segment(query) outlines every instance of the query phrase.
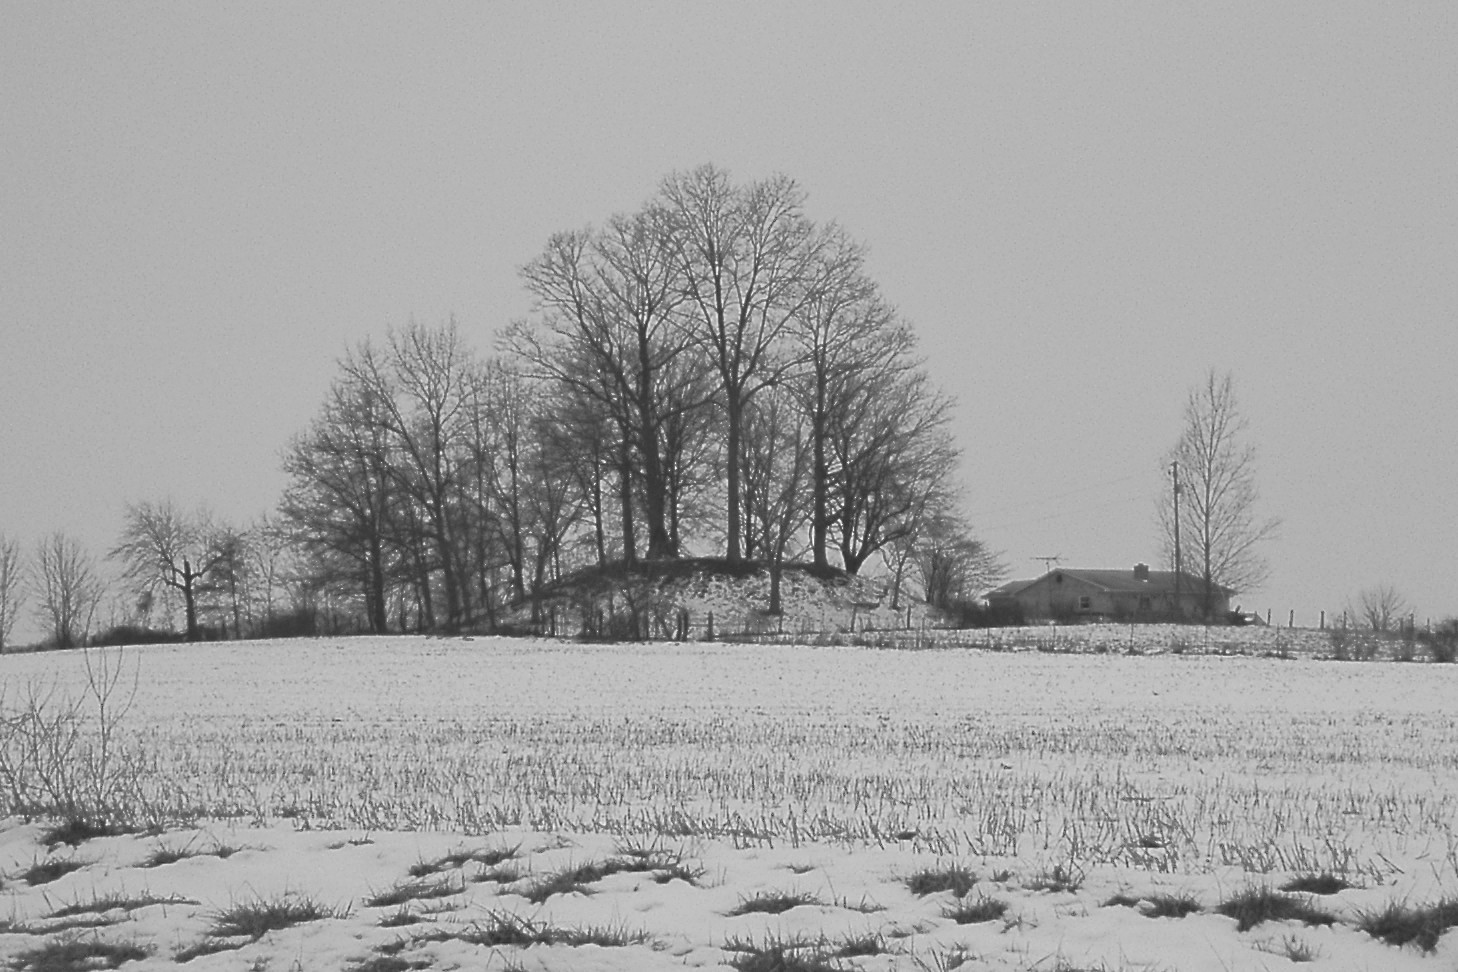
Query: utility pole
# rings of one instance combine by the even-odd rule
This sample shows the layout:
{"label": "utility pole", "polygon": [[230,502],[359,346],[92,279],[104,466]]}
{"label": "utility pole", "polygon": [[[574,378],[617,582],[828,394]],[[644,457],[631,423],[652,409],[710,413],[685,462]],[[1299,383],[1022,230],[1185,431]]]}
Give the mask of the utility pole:
{"label": "utility pole", "polygon": [[1170,465],[1170,472],[1172,480],[1174,517],[1175,577],[1175,609],[1178,616],[1183,614],[1181,601],[1182,587],[1182,562],[1180,538],[1180,523],[1179,500],[1181,489],[1178,472],[1178,465],[1176,461],[1172,461]]}

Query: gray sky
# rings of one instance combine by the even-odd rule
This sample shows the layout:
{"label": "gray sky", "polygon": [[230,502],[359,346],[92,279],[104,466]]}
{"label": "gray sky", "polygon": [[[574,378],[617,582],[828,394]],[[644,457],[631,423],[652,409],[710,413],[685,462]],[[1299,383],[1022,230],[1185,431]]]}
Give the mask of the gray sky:
{"label": "gray sky", "polygon": [[169,496],[241,523],[273,506],[283,486],[279,452],[315,413],[346,347],[412,320],[435,325],[453,314],[479,349],[530,305],[516,274],[552,234],[640,206],[667,172],[713,161],[741,181],[783,171],[807,189],[811,216],[837,220],[871,248],[871,271],[920,334],[933,374],[956,398],[969,512],[1020,577],[1042,572],[1035,556],[1060,554],[1067,566],[1123,566],[1159,558],[1153,509],[1187,392],[1210,367],[1232,371],[1259,457],[1264,512],[1284,519],[1267,587],[1237,600],[1309,624],[1367,585],[1393,583],[1424,617],[1458,613],[1458,7],[1448,2],[1396,4],[609,4],[427,5],[6,3],[0,10],[0,530],[27,541],[64,528],[102,554],[115,540],[125,502]]}

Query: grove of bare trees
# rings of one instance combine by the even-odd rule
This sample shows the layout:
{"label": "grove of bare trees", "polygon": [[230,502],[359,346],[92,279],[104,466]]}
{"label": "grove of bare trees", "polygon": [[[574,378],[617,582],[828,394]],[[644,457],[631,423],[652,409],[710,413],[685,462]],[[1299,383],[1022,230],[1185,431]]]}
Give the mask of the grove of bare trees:
{"label": "grove of bare trees", "polygon": [[[836,225],[808,218],[802,188],[784,175],[742,183],[712,165],[670,174],[640,208],[553,235],[520,272],[533,306],[488,349],[473,348],[454,322],[406,325],[346,349],[319,410],[282,453],[287,484],[275,515],[239,528],[166,499],[132,502],[110,557],[122,575],[108,618],[98,618],[104,599],[95,564],[69,537],[49,536],[26,571],[15,545],[0,538],[0,648],[4,647],[22,597],[32,592],[53,645],[76,645],[96,622],[143,637],[180,628],[188,640],[324,630],[449,631],[496,624],[504,608],[530,602],[570,571],[702,558],[767,566],[772,578],[767,612],[780,612],[782,571],[794,561],[820,572],[858,573],[877,557],[892,567],[898,597],[904,578],[943,599],[964,595],[993,565],[955,512],[958,453],[948,428],[954,403],[928,378],[913,333],[868,274],[863,247]],[[942,553],[911,558],[923,541]]]}
{"label": "grove of bare trees", "polygon": [[320,586],[357,599],[370,630],[404,627],[452,630],[495,617],[502,606],[539,592],[572,568],[696,556],[765,563],[772,572],[771,611],[778,611],[779,569],[792,558],[853,573],[954,506],[957,452],[947,428],[953,404],[929,379],[916,354],[915,338],[866,273],[862,248],[835,225],[814,223],[803,211],[804,193],[785,176],[736,185],[724,171],[708,166],[667,176],[656,195],[635,212],[610,216],[599,225],[555,234],[522,270],[533,311],[506,331],[494,356],[469,350],[454,323],[393,331],[383,346],[365,342],[348,352],[319,415],[288,449],[284,466],[291,479],[280,513]]}

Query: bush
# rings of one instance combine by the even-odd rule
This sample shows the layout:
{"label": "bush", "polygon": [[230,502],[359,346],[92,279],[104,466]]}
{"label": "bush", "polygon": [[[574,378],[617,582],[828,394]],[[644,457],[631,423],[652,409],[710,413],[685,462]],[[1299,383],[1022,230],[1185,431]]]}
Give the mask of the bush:
{"label": "bush", "polygon": [[86,651],[87,688],[80,699],[71,699],[56,687],[33,683],[10,699],[9,684],[0,689],[0,803],[9,813],[60,818],[78,828],[135,827],[145,807],[140,795],[141,770],[118,743],[119,728],[136,692],[135,673],[130,687],[122,683],[126,660],[120,653]]}
{"label": "bush", "polygon": [[316,636],[320,633],[317,612],[311,609],[301,608],[286,613],[275,615],[260,622],[255,632],[255,637],[264,639],[303,638]]}
{"label": "bush", "polygon": [[1442,622],[1432,631],[1422,635],[1421,640],[1425,643],[1430,659],[1436,663],[1452,664],[1458,661],[1458,618],[1451,618]]}
{"label": "bush", "polygon": [[970,628],[1018,627],[1026,624],[1025,612],[1022,605],[1016,602],[1001,602],[989,605],[974,601],[956,600],[947,606],[946,611],[951,615],[954,627],[963,629]]}
{"label": "bush", "polygon": [[149,628],[141,625],[129,624],[120,624],[112,627],[93,637],[92,642],[93,646],[129,646],[147,644],[157,644],[178,643],[184,641],[184,636],[180,633]]}

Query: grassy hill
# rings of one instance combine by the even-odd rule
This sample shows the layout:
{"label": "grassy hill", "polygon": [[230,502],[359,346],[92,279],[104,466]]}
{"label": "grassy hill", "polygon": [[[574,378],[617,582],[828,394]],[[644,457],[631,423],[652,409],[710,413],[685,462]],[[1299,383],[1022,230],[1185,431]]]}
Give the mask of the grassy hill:
{"label": "grassy hill", "polygon": [[781,632],[808,635],[937,623],[934,611],[903,593],[894,609],[887,579],[852,576],[836,568],[817,568],[807,564],[785,564],[781,580],[781,613],[769,614],[771,579],[769,567],[765,563],[686,558],[589,568],[568,575],[538,596],[513,608],[506,621],[511,627],[548,634],[618,639],[661,638],[681,640]]}

